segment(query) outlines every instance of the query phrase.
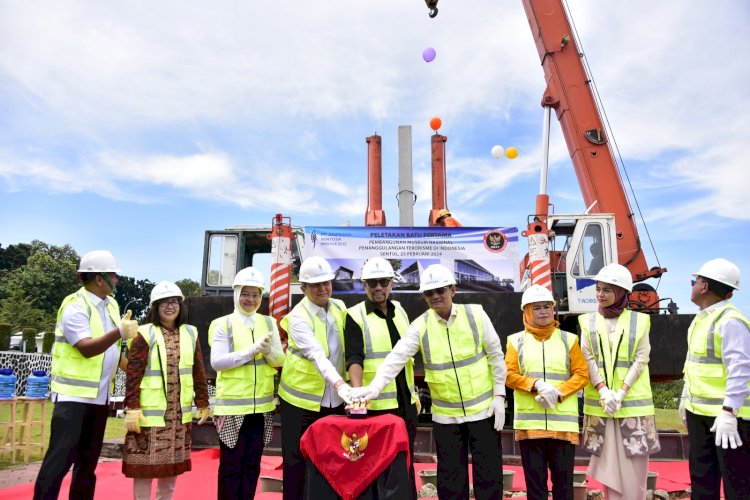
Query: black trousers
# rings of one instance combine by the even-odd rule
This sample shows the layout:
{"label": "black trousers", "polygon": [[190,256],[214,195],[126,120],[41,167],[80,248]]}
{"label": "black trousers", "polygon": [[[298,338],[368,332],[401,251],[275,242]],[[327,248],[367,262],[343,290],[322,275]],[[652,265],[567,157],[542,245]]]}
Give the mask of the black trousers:
{"label": "black trousers", "polygon": [[552,491],[554,500],[567,500],[573,498],[573,478],[575,451],[575,446],[570,442],[558,439],[526,439],[518,442],[520,450],[527,491],[527,500],[547,500],[549,491],[547,485],[547,471],[550,470],[553,486]]}
{"label": "black trousers", "polygon": [[281,431],[283,466],[283,500],[299,500],[304,498],[305,474],[306,464],[300,449],[300,443],[303,433],[318,419],[331,415],[344,415],[344,404],[336,408],[329,408],[321,407],[321,411],[317,412],[303,409],[291,404],[280,397]]}
{"label": "black trousers", "polygon": [[499,433],[494,430],[494,416],[479,421],[456,424],[433,424],[433,430],[437,455],[437,480],[438,499],[443,500],[469,500],[469,490],[468,456],[470,451],[472,456],[474,493],[477,500],[498,500],[503,498],[502,469],[502,451]]}
{"label": "black trousers", "polygon": [[715,446],[715,434],[709,430],[714,423],[715,417],[697,415],[687,411],[686,416],[690,448],[689,457],[689,467],[693,500],[718,500],[720,496],[720,481],[724,481],[724,495],[727,500],[750,499],[750,430],[750,420],[738,419],[738,429],[743,445],[736,449],[724,449],[720,446]]}
{"label": "black trousers", "polygon": [[246,499],[254,497],[261,468],[261,460],[264,447],[264,414],[246,414],[239,431],[238,441],[233,449],[220,441],[220,460],[218,474],[218,499]]}
{"label": "black trousers", "polygon": [[69,495],[69,499],[93,499],[96,482],[95,471],[101,451],[108,412],[108,406],[73,402],[57,402],[54,407],[51,423],[51,432],[49,445],[36,480],[34,491],[34,500],[58,498],[61,482],[72,465],[74,465]]}

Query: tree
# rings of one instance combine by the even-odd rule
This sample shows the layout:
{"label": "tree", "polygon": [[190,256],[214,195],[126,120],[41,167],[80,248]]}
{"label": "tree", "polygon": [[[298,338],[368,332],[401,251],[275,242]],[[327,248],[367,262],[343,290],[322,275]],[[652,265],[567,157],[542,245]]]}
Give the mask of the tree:
{"label": "tree", "polygon": [[33,240],[31,243],[31,254],[33,254],[41,252],[49,255],[56,260],[66,260],[74,262],[77,268],[80,261],[80,257],[74,249],[68,244],[61,246],[51,245],[39,240]]}
{"label": "tree", "polygon": [[175,283],[180,289],[185,297],[195,297],[200,296],[200,287],[199,283],[195,281],[188,278],[180,280]]}
{"label": "tree", "polygon": [[10,296],[0,301],[0,322],[11,323],[14,331],[29,327],[40,331],[44,330],[46,326],[55,322],[55,314],[51,312],[42,310],[36,306],[35,300],[27,296],[20,290],[15,290]]}
{"label": "tree", "polygon": [[150,294],[154,284],[148,280],[137,280],[134,278],[126,276],[118,276],[118,283],[116,289],[115,297],[120,307],[123,314],[129,309],[133,311],[133,317],[137,319],[144,318],[148,310],[150,302]]}
{"label": "tree", "polygon": [[4,250],[0,244],[0,270],[11,270],[22,266],[26,264],[28,258],[31,253],[32,248],[30,244],[22,243],[15,245],[10,245]]}
{"label": "tree", "polygon": [[393,268],[394,272],[398,272],[399,270],[402,266],[402,260],[400,259],[387,259]]}
{"label": "tree", "polygon": [[[19,293],[34,300],[34,307],[49,313],[56,312],[64,298],[75,291],[79,286],[76,275],[79,260],[73,250],[67,245],[63,247],[55,247],[44,244],[37,246],[35,252],[30,255],[25,265],[8,272],[0,283],[0,298],[6,298]],[[43,243],[35,240],[32,245]]]}

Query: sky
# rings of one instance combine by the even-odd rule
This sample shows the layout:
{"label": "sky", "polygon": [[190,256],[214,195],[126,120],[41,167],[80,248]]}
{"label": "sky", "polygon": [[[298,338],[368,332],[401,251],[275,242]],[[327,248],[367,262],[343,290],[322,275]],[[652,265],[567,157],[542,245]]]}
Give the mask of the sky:
{"label": "sky", "polygon": [[[117,258],[124,275],[153,280],[200,279],[204,230],[269,223],[275,212],[290,216],[294,225],[362,225],[367,204],[366,137],[378,132],[383,142],[383,203],[389,225],[398,225],[397,131],[400,125],[412,126],[416,224],[425,224],[430,206],[430,117],[441,117],[447,152],[448,206],[465,226],[524,227],[538,191],[543,113],[539,103],[546,84],[521,0],[441,0],[439,16],[430,20],[423,0],[243,2],[219,0],[209,3],[190,0],[150,2],[0,1],[0,238],[2,246],[39,239],[57,245],[70,244],[81,255],[92,249],[109,248]],[[691,273],[709,258],[726,257],[740,266],[750,284],[750,258],[746,249],[750,224],[750,171],[745,153],[750,137],[748,38],[744,34],[750,19],[750,4],[743,0],[713,2],[568,0],[568,6],[641,211],[639,229],[649,265],[669,268],[660,282],[651,281],[662,297],[672,297],[685,314],[697,310],[689,299]],[[549,192],[556,213],[579,213],[586,210],[557,120],[552,117]],[[517,147],[518,159],[492,158],[492,146]],[[750,286],[735,295],[735,303],[750,314]],[[421,58],[424,48],[433,47],[438,56],[429,64]]]}

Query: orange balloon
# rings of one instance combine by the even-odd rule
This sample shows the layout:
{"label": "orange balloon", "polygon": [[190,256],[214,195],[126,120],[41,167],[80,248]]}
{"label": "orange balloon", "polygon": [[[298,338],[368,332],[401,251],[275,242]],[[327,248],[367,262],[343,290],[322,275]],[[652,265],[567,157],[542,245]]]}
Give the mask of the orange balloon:
{"label": "orange balloon", "polygon": [[430,127],[435,131],[439,130],[442,124],[442,123],[441,119],[437,117],[433,117],[430,121]]}

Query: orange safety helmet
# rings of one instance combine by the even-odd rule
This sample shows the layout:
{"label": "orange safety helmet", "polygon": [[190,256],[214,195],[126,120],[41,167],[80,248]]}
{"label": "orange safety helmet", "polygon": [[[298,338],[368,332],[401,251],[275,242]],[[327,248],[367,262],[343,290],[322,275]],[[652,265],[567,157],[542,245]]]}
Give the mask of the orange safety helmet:
{"label": "orange safety helmet", "polygon": [[451,212],[447,209],[443,209],[439,210],[438,215],[436,221],[440,221],[442,219],[446,217],[450,217],[452,216]]}

